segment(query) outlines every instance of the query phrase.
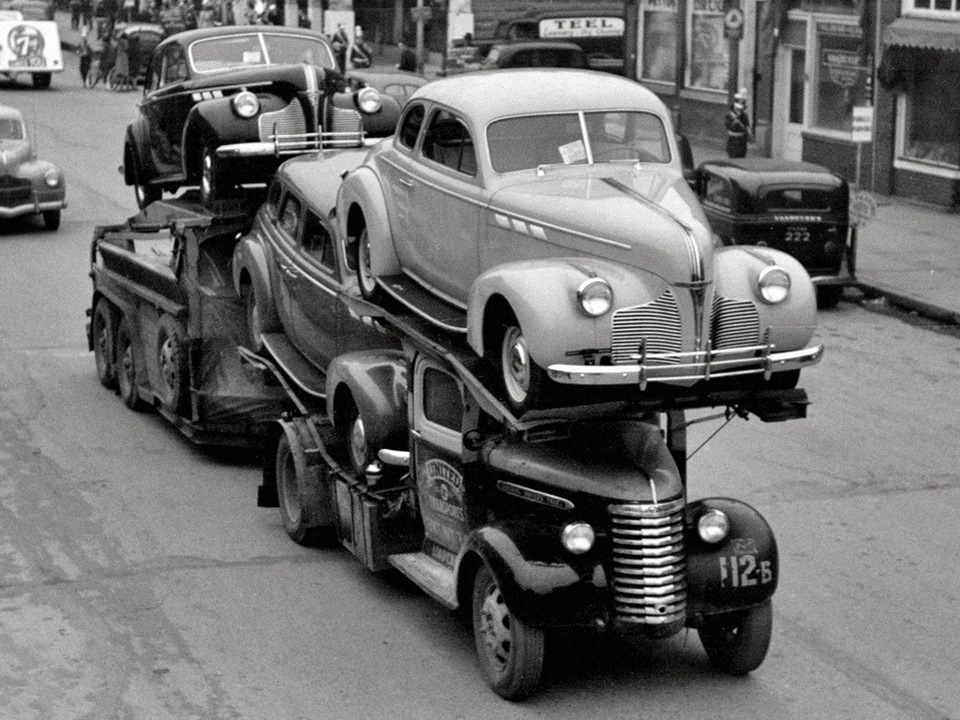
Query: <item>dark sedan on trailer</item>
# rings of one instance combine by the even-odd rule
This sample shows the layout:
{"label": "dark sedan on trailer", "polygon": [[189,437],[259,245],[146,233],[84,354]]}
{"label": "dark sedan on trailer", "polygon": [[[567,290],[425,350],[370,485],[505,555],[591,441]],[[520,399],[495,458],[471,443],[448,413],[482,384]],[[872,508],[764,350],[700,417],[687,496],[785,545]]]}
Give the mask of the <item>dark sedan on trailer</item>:
{"label": "dark sedan on trailer", "polygon": [[199,186],[205,203],[230,194],[237,185],[266,182],[284,158],[311,150],[362,145],[364,136],[363,116],[380,112],[380,93],[371,88],[351,92],[336,66],[330,43],[322,34],[305,29],[270,26],[234,26],[197,29],[172,35],[154,48],[137,117],[126,131],[123,168],[126,184],[134,186],[141,208],[182,186]]}

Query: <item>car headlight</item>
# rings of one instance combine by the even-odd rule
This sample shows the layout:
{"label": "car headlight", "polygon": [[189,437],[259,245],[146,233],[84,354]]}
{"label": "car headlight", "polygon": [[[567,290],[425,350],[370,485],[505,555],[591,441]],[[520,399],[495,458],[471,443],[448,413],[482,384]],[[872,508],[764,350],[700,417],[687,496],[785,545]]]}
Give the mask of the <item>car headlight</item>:
{"label": "car headlight", "polygon": [[247,91],[242,91],[233,96],[232,101],[232,107],[235,114],[241,118],[248,119],[256,116],[260,109],[260,105],[259,100],[253,92]]}
{"label": "car headlight", "polygon": [[579,555],[587,552],[593,547],[595,540],[595,533],[591,525],[581,522],[567,524],[563,529],[561,535],[561,541],[564,548],[573,554]]}
{"label": "car headlight", "polygon": [[610,286],[606,281],[599,278],[591,278],[581,284],[577,291],[577,300],[582,311],[589,317],[598,317],[603,315],[611,309],[613,292]]}
{"label": "car headlight", "polygon": [[365,87],[358,91],[355,102],[359,110],[366,114],[373,114],[379,111],[382,105],[381,95],[375,88]]}
{"label": "car headlight", "polygon": [[710,544],[716,544],[721,542],[728,536],[730,529],[729,517],[723,512],[717,509],[710,509],[700,516],[697,525],[698,534],[703,541]]}
{"label": "car headlight", "polygon": [[58,170],[54,169],[48,169],[45,174],[45,182],[48,187],[53,188],[58,187],[61,181],[60,178],[60,174]]}
{"label": "car headlight", "polygon": [[790,275],[781,267],[775,265],[765,268],[760,274],[758,280],[758,291],[764,302],[771,304],[778,304],[784,301],[789,295],[791,284]]}

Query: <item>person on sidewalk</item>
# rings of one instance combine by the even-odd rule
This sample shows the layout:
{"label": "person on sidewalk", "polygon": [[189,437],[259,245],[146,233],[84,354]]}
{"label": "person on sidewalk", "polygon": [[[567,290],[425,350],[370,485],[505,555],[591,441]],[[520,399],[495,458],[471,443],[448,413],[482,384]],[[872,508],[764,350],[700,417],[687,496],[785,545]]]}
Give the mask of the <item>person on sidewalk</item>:
{"label": "person on sidewalk", "polygon": [[93,51],[88,38],[88,31],[85,25],[82,30],[78,47],[79,61],[79,68],[83,86],[88,86],[88,77],[92,63],[93,57]]}
{"label": "person on sidewalk", "polygon": [[350,40],[343,23],[338,23],[337,29],[331,40],[338,68],[342,72],[346,70],[347,53]]}
{"label": "person on sidewalk", "polygon": [[372,62],[372,52],[366,43],[364,38],[364,34],[361,26],[357,25],[355,29],[354,37],[350,52],[350,63],[352,67],[360,69],[369,68]]}
{"label": "person on sidewalk", "polygon": [[752,139],[752,133],[749,120],[746,111],[746,89],[742,89],[734,95],[734,102],[725,117],[725,125],[727,132],[727,141],[726,145],[727,153],[730,158],[742,158],[746,156],[748,140]]}
{"label": "person on sidewalk", "polygon": [[397,68],[403,71],[416,72],[417,68],[417,61],[416,54],[412,48],[403,41],[399,41],[398,48],[400,53]]}

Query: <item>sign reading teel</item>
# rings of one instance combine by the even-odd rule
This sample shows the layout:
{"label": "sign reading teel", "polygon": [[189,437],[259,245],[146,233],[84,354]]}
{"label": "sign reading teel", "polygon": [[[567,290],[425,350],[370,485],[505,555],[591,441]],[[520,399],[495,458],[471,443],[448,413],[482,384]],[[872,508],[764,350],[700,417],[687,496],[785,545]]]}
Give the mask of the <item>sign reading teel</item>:
{"label": "sign reading teel", "polygon": [[539,24],[539,37],[546,38],[609,37],[622,37],[625,29],[625,23],[622,18],[605,16],[599,17],[579,17],[553,18],[541,20]]}

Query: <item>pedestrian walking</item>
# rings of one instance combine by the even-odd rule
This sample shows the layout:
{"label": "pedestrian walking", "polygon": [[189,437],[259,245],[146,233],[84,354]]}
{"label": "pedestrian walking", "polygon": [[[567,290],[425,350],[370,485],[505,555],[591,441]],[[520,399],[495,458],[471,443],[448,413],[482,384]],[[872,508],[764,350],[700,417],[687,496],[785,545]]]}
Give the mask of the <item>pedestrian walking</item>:
{"label": "pedestrian walking", "polygon": [[346,66],[347,52],[350,42],[349,36],[342,22],[338,24],[337,29],[332,39],[332,45],[339,70],[344,73]]}
{"label": "pedestrian walking", "polygon": [[79,69],[83,86],[87,86],[88,82],[88,78],[93,58],[93,51],[88,38],[88,30],[85,25],[82,30],[78,48],[79,60]]}
{"label": "pedestrian walking", "polygon": [[369,68],[372,62],[372,52],[364,39],[364,34],[361,26],[357,25],[355,29],[354,37],[350,52],[350,64],[355,68]]}
{"label": "pedestrian walking", "polygon": [[742,89],[734,95],[734,101],[725,117],[725,125],[727,132],[727,153],[730,158],[742,158],[746,156],[748,140],[752,139],[752,132],[748,116],[746,112],[746,89]]}
{"label": "pedestrian walking", "polygon": [[80,25],[81,5],[80,0],[71,0],[69,5],[71,14],[71,30],[80,30]]}

